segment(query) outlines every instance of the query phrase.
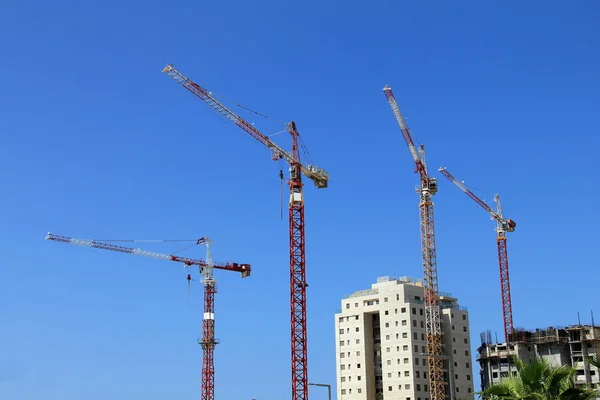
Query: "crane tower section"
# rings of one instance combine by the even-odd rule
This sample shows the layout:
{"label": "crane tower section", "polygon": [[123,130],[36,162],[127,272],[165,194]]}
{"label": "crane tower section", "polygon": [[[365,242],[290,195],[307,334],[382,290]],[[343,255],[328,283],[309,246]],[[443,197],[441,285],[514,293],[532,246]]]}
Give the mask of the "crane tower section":
{"label": "crane tower section", "polygon": [[425,297],[424,301],[426,314],[427,354],[431,400],[445,400],[444,361],[439,298],[434,219],[434,204],[431,197],[438,191],[437,180],[429,175],[427,169],[424,146],[422,146],[417,150],[409,130],[390,87],[386,85],[383,90],[402,133],[415,164],[415,173],[419,173],[420,183],[416,190],[420,195],[419,209],[420,213],[420,233],[422,260],[422,268]]}
{"label": "crane tower section", "polygon": [[503,218],[500,196],[497,194],[493,197],[496,204],[496,212],[473,193],[461,182],[448,172],[446,168],[440,166],[439,171],[462,191],[490,214],[492,219],[496,221],[497,242],[500,280],[505,341],[510,342],[514,330],[512,308],[507,246],[506,233],[515,231],[516,223],[512,220]]}

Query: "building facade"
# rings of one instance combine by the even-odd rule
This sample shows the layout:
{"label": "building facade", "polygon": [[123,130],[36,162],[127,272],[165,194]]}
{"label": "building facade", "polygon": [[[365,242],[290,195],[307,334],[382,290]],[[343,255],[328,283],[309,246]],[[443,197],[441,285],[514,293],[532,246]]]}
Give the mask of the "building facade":
{"label": "building facade", "polygon": [[[398,278],[382,277],[370,289],[358,291],[341,300],[342,308],[335,316],[336,342],[337,394],[338,400],[429,400],[425,318],[423,299],[424,291],[421,280],[407,277]],[[448,400],[473,399],[473,386],[469,334],[469,320],[466,308],[459,306],[457,299],[446,293],[440,293],[444,343],[446,391]]]}
{"label": "building facade", "polygon": [[516,369],[511,358],[516,357],[525,362],[535,359],[543,359],[555,366],[567,365],[575,367],[576,371],[575,380],[575,385],[586,385],[596,388],[600,387],[599,370],[588,362],[589,356],[600,356],[600,327],[588,325],[575,325],[565,328],[555,328],[551,327],[532,331],[518,331],[513,334],[509,343],[492,343],[490,332],[483,333],[481,346],[477,349],[478,353],[477,360],[480,365],[481,386],[482,390],[491,384],[499,382],[503,378],[517,375]]}

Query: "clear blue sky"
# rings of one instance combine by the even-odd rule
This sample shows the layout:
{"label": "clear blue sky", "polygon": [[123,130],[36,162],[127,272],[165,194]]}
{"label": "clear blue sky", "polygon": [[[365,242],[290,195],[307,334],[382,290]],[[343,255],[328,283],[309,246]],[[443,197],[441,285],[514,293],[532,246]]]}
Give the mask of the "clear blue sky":
{"label": "clear blue sky", "polygon": [[[528,328],[575,323],[578,310],[584,323],[597,303],[599,214],[593,200],[599,196],[597,169],[600,52],[600,5],[596,1],[458,2],[299,2],[111,1],[96,2],[7,0],[0,6],[0,183],[0,266],[0,398],[7,400],[191,399],[199,395],[200,362],[201,288],[197,281],[188,299],[185,272],[178,264],[43,241],[46,231],[78,237],[101,239],[214,238],[216,259],[252,263],[254,276],[244,280],[232,273],[218,273],[216,377],[218,399],[289,399],[290,392],[287,219],[280,220],[278,164],[271,161],[269,152],[238,129],[226,125],[160,70],[169,63],[234,106],[237,102],[282,121],[296,120],[313,162],[330,172],[330,188],[321,191],[306,183],[309,345],[309,380],[335,384],[334,316],[342,297],[386,275],[420,276],[417,180],[410,157],[381,88],[390,84],[416,138],[427,145],[430,169],[443,165],[487,200],[501,193],[506,215],[518,222],[517,231],[509,236],[509,248],[515,325]],[[479,343],[479,331],[490,329],[501,337],[502,325],[494,226],[484,211],[437,173],[441,188],[435,199],[440,290],[453,292],[470,311],[473,351]],[[239,111],[268,135],[282,130],[279,124]],[[313,400],[326,399],[326,390],[310,388]],[[275,141],[289,149],[289,137],[282,133]],[[170,252],[175,246],[149,245],[150,249]],[[202,248],[184,254],[203,258]]]}

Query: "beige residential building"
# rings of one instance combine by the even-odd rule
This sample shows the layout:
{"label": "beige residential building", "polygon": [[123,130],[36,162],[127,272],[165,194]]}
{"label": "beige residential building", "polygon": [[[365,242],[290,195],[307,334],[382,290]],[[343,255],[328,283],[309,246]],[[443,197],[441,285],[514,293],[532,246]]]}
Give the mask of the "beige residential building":
{"label": "beige residential building", "polygon": [[[343,299],[341,312],[335,315],[336,339],[337,400],[429,400],[426,346],[425,311],[423,301],[424,292],[421,280],[407,277],[395,278],[382,276],[370,289],[358,291]],[[474,399],[469,334],[469,322],[467,309],[458,305],[457,299],[446,293],[440,293],[444,341],[446,392],[449,400]]]}

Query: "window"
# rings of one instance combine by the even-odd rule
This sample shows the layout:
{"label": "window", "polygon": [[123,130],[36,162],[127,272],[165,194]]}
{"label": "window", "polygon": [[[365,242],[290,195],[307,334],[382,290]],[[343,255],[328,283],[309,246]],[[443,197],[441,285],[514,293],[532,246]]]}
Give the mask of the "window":
{"label": "window", "polygon": [[467,390],[468,393],[471,393],[472,391],[471,387],[468,387]]}
{"label": "window", "polygon": [[456,349],[453,349],[453,354],[456,355],[457,353],[456,354]]}
{"label": "window", "polygon": [[355,317],[355,320],[359,320],[359,316],[357,314]]}
{"label": "window", "polygon": [[464,344],[468,344],[468,339],[466,338],[464,338]]}
{"label": "window", "polygon": [[469,356],[469,351],[467,350],[465,350],[465,356]]}
{"label": "window", "polygon": [[463,320],[466,320],[466,314],[463,314],[462,317]]}
{"label": "window", "polygon": [[386,353],[387,351],[388,353],[391,351],[390,347],[387,347],[386,349]]}
{"label": "window", "polygon": [[346,389],[342,389],[341,392],[341,394],[345,395],[346,393]]}
{"label": "window", "polygon": [[424,387],[424,392],[427,392],[428,391],[428,387],[426,384],[422,387]]}
{"label": "window", "polygon": [[389,315],[389,311],[387,310],[385,310],[385,315]]}
{"label": "window", "polygon": [[421,391],[421,385],[420,384],[416,384],[416,391]]}
{"label": "window", "polygon": [[397,332],[396,334],[396,339],[400,338],[399,337],[399,335]]}
{"label": "window", "polygon": [[356,356],[360,356],[360,351],[356,351]]}
{"label": "window", "polygon": [[415,363],[414,361],[415,365],[419,365],[419,359],[417,358],[415,358]]}
{"label": "window", "polygon": [[350,304],[348,302],[346,305],[346,309],[349,309],[350,308]]}
{"label": "window", "polygon": [[422,346],[422,352],[421,350],[422,353],[426,353],[426,347],[424,346]]}
{"label": "window", "polygon": [[460,391],[458,386],[457,388],[456,386],[456,392],[458,393]]}
{"label": "window", "polygon": [[425,340],[425,335],[423,332],[421,335],[421,340],[425,341],[423,340]]}
{"label": "window", "polygon": [[409,377],[410,375],[410,371],[404,371],[404,375],[405,377]]}
{"label": "window", "polygon": [[395,314],[398,314],[398,309],[395,309]]}
{"label": "window", "polygon": [[341,365],[340,369],[343,370],[347,369],[345,368],[346,366],[345,365]]}
{"label": "window", "polygon": [[387,328],[389,327],[389,323],[386,322],[385,325],[386,329]]}
{"label": "window", "polygon": [[413,321],[413,327],[417,327],[417,320],[413,320],[412,323]]}
{"label": "window", "polygon": [[396,351],[399,352],[400,350],[400,346],[396,346]]}
{"label": "window", "polygon": [[454,318],[455,317],[454,313],[451,313],[451,318]]}
{"label": "window", "polygon": [[410,390],[410,384],[405,384],[405,390]]}
{"label": "window", "polygon": [[415,298],[414,296],[415,300],[421,300],[420,297],[421,296],[415,296]]}
{"label": "window", "polygon": [[458,379],[458,374],[455,374],[455,375],[454,379]]}
{"label": "window", "polygon": [[398,377],[401,377],[401,372],[398,372]]}
{"label": "window", "polygon": [[403,338],[407,338],[408,335],[407,332],[403,332],[402,335]]}
{"label": "window", "polygon": [[423,309],[420,309],[420,315],[423,315]]}
{"label": "window", "polygon": [[361,364],[359,363],[357,363],[357,369],[360,369],[361,368]]}
{"label": "window", "polygon": [[420,321],[420,327],[423,328],[424,328],[424,322],[422,321]]}
{"label": "window", "polygon": [[360,344],[360,339],[356,339],[356,344]]}
{"label": "window", "polygon": [[340,341],[340,346],[344,346],[344,341]]}
{"label": "window", "polygon": [[414,352],[418,352],[419,350],[419,346],[418,345],[414,345]]}
{"label": "window", "polygon": [[357,377],[358,382],[359,381],[361,380],[361,376],[359,374]]}
{"label": "window", "polygon": [[392,391],[392,386],[388,386],[388,391]]}
{"label": "window", "polygon": [[396,300],[399,301],[400,299],[399,294],[396,294]]}
{"label": "window", "polygon": [[359,388],[357,389],[358,393],[361,393],[363,391],[361,390],[363,389]]}
{"label": "window", "polygon": [[386,296],[384,299],[384,302],[388,302],[388,298]]}
{"label": "window", "polygon": [[412,314],[416,315],[416,308],[414,307],[412,307]]}
{"label": "window", "polygon": [[413,334],[413,339],[416,340],[418,339],[418,334],[419,333],[415,332]]}
{"label": "window", "polygon": [[345,382],[346,381],[346,377],[341,377],[341,382]]}
{"label": "window", "polygon": [[388,378],[391,378],[392,376],[392,374],[390,373],[388,373]]}
{"label": "window", "polygon": [[466,364],[466,368],[470,368],[470,364],[468,361]]}
{"label": "window", "polygon": [[408,364],[409,363],[409,359],[408,358],[404,358],[403,362],[405,363],[403,364]]}
{"label": "window", "polygon": [[463,331],[466,332],[467,332],[467,327],[465,326],[463,326]]}
{"label": "window", "polygon": [[343,353],[340,353],[340,358],[345,358],[345,353],[341,352]]}
{"label": "window", "polygon": [[466,375],[468,381],[472,380],[471,379],[471,376],[470,375]]}
{"label": "window", "polygon": [[498,372],[492,372],[492,376],[493,378],[497,378],[498,376]]}
{"label": "window", "polygon": [[390,340],[390,335],[386,335],[385,339],[386,337],[386,340]]}
{"label": "window", "polygon": [[359,327],[356,327],[355,330],[357,332],[359,332]]}
{"label": "window", "polygon": [[[426,379],[427,379],[427,372],[423,372],[423,378]],[[425,391],[427,391],[426,386],[424,390]]]}
{"label": "window", "polygon": [[398,326],[399,325],[397,320],[396,322],[395,320],[395,326]]}
{"label": "window", "polygon": [[454,367],[457,367],[457,362],[454,362]]}
{"label": "window", "polygon": [[349,376],[348,379],[349,383],[351,380],[351,376]]}
{"label": "window", "polygon": [[339,330],[339,334],[343,334],[344,333],[344,329],[342,328],[340,329]]}
{"label": "window", "polygon": [[455,330],[455,326],[453,324],[452,326],[452,330]]}
{"label": "window", "polygon": [[400,359],[397,359],[397,364],[400,364]]}
{"label": "window", "polygon": [[415,371],[415,376],[416,378],[420,378],[420,371],[416,370],[418,371]]}
{"label": "window", "polygon": [[406,311],[406,307],[402,307],[401,310],[402,313],[405,313]]}
{"label": "window", "polygon": [[348,393],[351,394],[352,393],[352,389],[348,389]]}
{"label": "window", "polygon": [[391,365],[391,360],[387,360],[387,365]]}
{"label": "window", "polygon": [[456,342],[456,338],[454,336],[452,339],[453,342]]}
{"label": "window", "polygon": [[403,349],[404,351],[408,351],[408,345],[403,345]]}
{"label": "window", "polygon": [[358,303],[355,303],[355,307],[358,307]]}
{"label": "window", "polygon": [[407,320],[402,320],[402,326],[406,326],[407,324]]}

